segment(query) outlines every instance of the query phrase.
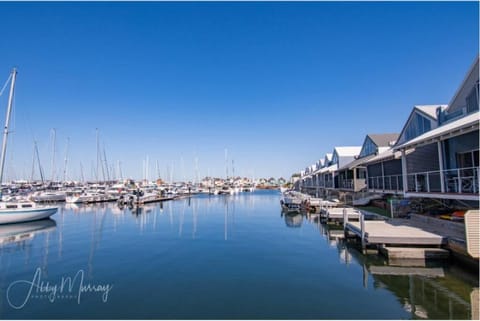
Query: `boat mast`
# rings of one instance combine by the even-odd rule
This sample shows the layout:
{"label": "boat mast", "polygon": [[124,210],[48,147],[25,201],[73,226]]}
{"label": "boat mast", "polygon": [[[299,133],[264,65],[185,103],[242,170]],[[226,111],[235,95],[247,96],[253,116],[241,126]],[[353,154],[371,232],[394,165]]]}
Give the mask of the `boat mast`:
{"label": "boat mast", "polygon": [[97,183],[98,183],[99,179],[99,141],[98,132],[98,128],[96,128],[96,170],[95,175]]}
{"label": "boat mast", "polygon": [[51,183],[53,183],[55,179],[55,162],[56,144],[56,129],[54,128],[52,128],[52,150],[51,169]]}
{"label": "boat mast", "polygon": [[0,163],[0,186],[3,181],[4,164],[5,162],[6,152],[8,133],[8,129],[10,118],[13,100],[14,89],[16,78],[17,71],[14,67],[11,73],[11,83],[9,96],[7,110],[4,130],[3,135],[3,139],[1,156]]}
{"label": "boat mast", "polygon": [[67,174],[67,165],[68,161],[69,143],[69,137],[67,137],[66,148],[64,163],[63,180],[64,184],[65,183]]}

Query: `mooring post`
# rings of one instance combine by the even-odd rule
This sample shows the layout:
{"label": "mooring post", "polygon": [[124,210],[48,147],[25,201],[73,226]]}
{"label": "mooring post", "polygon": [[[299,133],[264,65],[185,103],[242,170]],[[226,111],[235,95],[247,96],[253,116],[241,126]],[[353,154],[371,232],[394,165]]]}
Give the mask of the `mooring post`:
{"label": "mooring post", "polygon": [[360,217],[361,235],[361,242],[362,250],[364,253],[366,248],[365,239],[365,226],[364,217],[363,213],[360,213]]}
{"label": "mooring post", "polygon": [[346,208],[343,208],[343,227],[345,231],[346,229],[346,225],[348,222],[348,217]]}

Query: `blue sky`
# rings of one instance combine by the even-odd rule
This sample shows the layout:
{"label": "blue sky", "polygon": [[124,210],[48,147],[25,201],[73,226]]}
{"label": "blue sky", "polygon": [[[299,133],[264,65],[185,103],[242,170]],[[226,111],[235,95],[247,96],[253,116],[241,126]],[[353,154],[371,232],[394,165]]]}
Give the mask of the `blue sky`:
{"label": "blue sky", "polygon": [[[194,177],[194,158],[198,157],[199,175],[225,176],[225,148],[228,152],[229,173],[234,159],[236,175],[261,177],[286,177],[321,158],[335,146],[360,145],[367,133],[399,132],[414,104],[448,104],[478,52],[478,2],[456,3],[377,2],[355,3],[340,2],[266,3],[213,3],[209,2],[143,3],[2,3],[0,7],[1,46],[0,55],[0,81],[2,86],[13,66],[18,68],[13,132],[8,146],[7,179],[31,176],[33,140],[37,140],[42,164],[46,176],[51,177],[51,129],[55,127],[57,135],[56,173],[62,173],[67,136],[70,140],[68,174],[71,179],[79,178],[82,162],[85,178],[92,178],[96,155],[95,128],[99,128],[101,146],[111,167],[120,159],[123,176],[142,178],[143,162],[148,155],[150,166],[150,178],[154,178],[156,160],[162,177],[167,176],[167,168],[173,169],[174,179]],[[4,122],[7,94],[0,97],[0,122]]]}

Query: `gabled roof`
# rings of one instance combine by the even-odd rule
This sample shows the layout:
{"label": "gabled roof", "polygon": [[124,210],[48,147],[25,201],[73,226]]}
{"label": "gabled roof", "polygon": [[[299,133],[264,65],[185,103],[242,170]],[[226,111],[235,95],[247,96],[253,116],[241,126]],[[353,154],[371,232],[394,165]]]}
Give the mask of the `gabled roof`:
{"label": "gabled roof", "polygon": [[327,153],[326,152],[325,157],[328,161],[331,161],[332,159],[333,154],[331,153]]}
{"label": "gabled roof", "polygon": [[[380,162],[383,162],[395,159],[400,159],[401,157],[401,153],[400,151],[396,151],[392,148],[389,149],[379,154],[365,162],[365,165],[368,165]],[[411,150],[407,150],[405,154],[408,155],[414,152],[414,149],[409,149]]]}
{"label": "gabled roof", "polygon": [[337,165],[335,164],[332,165],[328,167],[323,168],[317,173],[324,174],[322,173],[327,173],[335,171],[337,169]]}
{"label": "gabled roof", "polygon": [[[395,158],[395,153],[393,149],[389,149],[369,159],[366,163],[370,164],[375,163],[379,161],[384,161],[386,160]],[[397,153],[400,155],[400,152]]]}
{"label": "gabled roof", "polygon": [[442,109],[443,110],[447,108],[447,105],[416,105],[412,110],[403,126],[402,130],[400,132],[399,136],[398,136],[396,144],[398,144],[402,137],[403,137],[404,133],[414,114],[417,113],[426,117],[432,121],[436,124],[437,122],[437,118],[436,111],[438,107],[441,107]]}
{"label": "gabled roof", "polygon": [[449,108],[448,112],[449,111],[451,106],[453,108],[455,101],[461,92],[463,87],[465,86],[470,76],[474,72],[477,77],[477,82],[478,80],[478,76],[479,72],[478,68],[480,55],[477,55],[474,60],[468,71],[464,77],[464,78],[460,85],[453,96],[449,103]]}
{"label": "gabled roof", "polygon": [[351,162],[340,168],[339,167],[339,171],[342,170],[348,169],[350,170],[354,168],[364,164],[377,155],[373,154],[355,160]]}
{"label": "gabled roof", "polygon": [[362,147],[360,146],[344,146],[340,147],[336,147],[334,148],[334,152],[336,152],[339,158],[340,157],[351,157],[359,155],[360,152]]}
{"label": "gabled roof", "polygon": [[399,134],[397,133],[388,133],[384,134],[369,134],[367,135],[373,142],[377,147],[389,147],[391,142],[395,143],[398,138]]}
{"label": "gabled roof", "polygon": [[479,126],[479,111],[473,113],[461,118],[429,131],[417,137],[398,146],[394,146],[394,150],[398,150],[408,148],[413,148],[419,146],[430,144],[436,141],[445,139],[467,133],[473,130],[478,130]]}
{"label": "gabled roof", "polygon": [[433,119],[433,120],[437,120],[437,116],[436,111],[438,107],[441,107],[443,109],[447,108],[447,105],[415,105],[414,108],[420,111],[427,116]]}

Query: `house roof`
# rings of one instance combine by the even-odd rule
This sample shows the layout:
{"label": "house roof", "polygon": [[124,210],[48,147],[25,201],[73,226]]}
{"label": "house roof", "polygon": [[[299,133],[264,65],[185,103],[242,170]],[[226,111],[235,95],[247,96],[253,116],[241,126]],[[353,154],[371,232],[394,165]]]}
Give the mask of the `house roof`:
{"label": "house roof", "polygon": [[[368,164],[375,163],[379,161],[386,160],[391,158],[395,158],[395,152],[392,150],[394,149],[389,149],[376,155],[368,160],[367,161]],[[399,152],[398,154],[400,154]]]}
{"label": "house roof", "polygon": [[377,155],[373,154],[355,160],[351,162],[340,168],[339,167],[339,171],[348,169],[350,170],[363,164],[367,162],[371,159]]}
{"label": "house roof", "polygon": [[437,120],[437,116],[436,111],[438,107],[441,107],[443,109],[447,108],[447,105],[415,105],[414,108],[417,109],[434,120]]}
{"label": "house roof", "polygon": [[397,133],[388,133],[384,134],[369,134],[367,135],[373,142],[378,147],[383,147],[390,146],[391,142],[395,143],[398,138],[399,134]]}
{"label": "house roof", "polygon": [[362,147],[360,146],[343,146],[341,147],[335,147],[334,149],[339,157],[349,157],[357,156],[360,152]]}
{"label": "house roof", "polygon": [[478,55],[477,54],[473,62],[460,85],[458,88],[450,101],[449,106],[452,106],[455,101],[459,95],[462,89],[465,85],[470,75],[474,72],[478,75],[478,67],[480,56]]}
{"label": "house roof", "polygon": [[317,172],[321,174],[323,173],[332,172],[336,170],[337,170],[337,164],[334,164],[328,167],[323,168],[319,171]]}
{"label": "house roof", "polygon": [[439,140],[443,140],[456,136],[472,131],[467,129],[478,130],[479,126],[479,111],[473,113],[461,118],[429,131],[417,137],[398,146],[394,147],[394,150],[397,150],[416,147],[433,143]]}
{"label": "house roof", "polygon": [[333,154],[331,153],[326,153],[325,156],[326,159],[327,157],[327,160],[331,161]]}

